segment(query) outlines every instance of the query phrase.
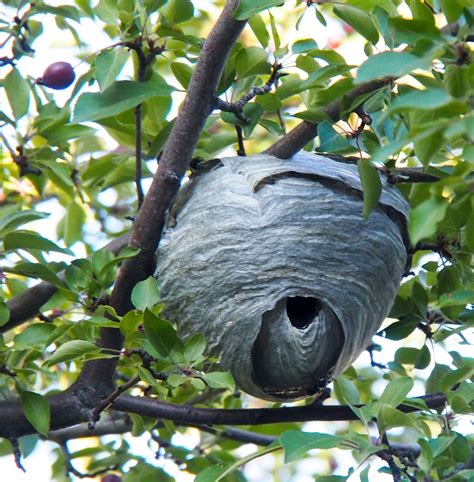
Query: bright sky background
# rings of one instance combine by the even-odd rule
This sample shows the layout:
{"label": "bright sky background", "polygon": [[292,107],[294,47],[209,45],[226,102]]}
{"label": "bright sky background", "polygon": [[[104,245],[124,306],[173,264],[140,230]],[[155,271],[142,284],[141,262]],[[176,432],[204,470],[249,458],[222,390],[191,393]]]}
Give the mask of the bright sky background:
{"label": "bright sky background", "polygon": [[[78,59],[71,58],[73,42],[65,32],[58,30],[51,16],[42,18],[47,35],[43,35],[33,44],[37,55],[33,58],[23,57],[18,65],[22,74],[36,78],[41,76],[45,68],[53,62],[63,60],[69,61],[76,69],[77,78],[88,69],[86,64],[80,64]],[[344,34],[341,24],[329,19],[327,29],[316,23],[313,10],[308,10],[298,32],[294,30],[286,33],[282,43],[301,38],[310,37],[315,39],[320,47],[324,47],[329,39],[343,42],[337,50],[353,63],[359,62],[363,43],[362,39],[353,36],[349,42],[344,41]],[[33,453],[22,462],[28,473],[23,473],[17,469],[11,456],[0,457],[0,478],[2,482],[50,482],[50,468],[54,459],[50,452],[58,446],[49,442],[41,442]],[[318,467],[316,459],[306,459],[299,463],[297,475],[292,477],[290,471],[291,466],[283,465],[280,459],[277,480],[288,482],[314,482],[313,474],[325,466]],[[274,478],[267,475],[272,469],[276,459],[272,456],[265,456],[246,465],[245,473],[252,482],[273,482]],[[91,46],[91,52],[111,44],[110,40],[92,21],[87,21],[77,30],[84,32],[83,38],[88,39]],[[43,202],[40,210],[53,213],[46,222],[35,224],[43,235],[51,237],[51,225],[59,221],[62,215],[60,205]],[[344,422],[312,422],[305,425],[305,431],[329,431],[344,427]],[[349,451],[339,451],[337,457],[339,464],[336,473],[341,475],[347,473],[347,468],[354,464]],[[195,446],[199,440],[197,431],[192,428],[185,438],[178,434],[173,441],[178,445]],[[153,452],[147,448],[145,435],[137,439],[129,437],[135,452],[142,454],[149,450],[149,461],[153,464]],[[165,467],[178,482],[191,482],[195,477],[178,471],[172,462],[166,462]],[[389,359],[399,347],[399,342],[386,341],[384,345],[384,359]],[[449,362],[450,358],[444,350],[437,346],[435,358],[437,362]],[[56,100],[60,104],[69,97],[72,87],[64,91],[55,91]],[[71,451],[86,447],[91,440],[72,441],[69,445]],[[462,433],[470,433],[472,428],[466,417],[466,422],[455,428]],[[374,467],[371,472],[373,480],[392,481],[391,477],[376,474]],[[363,366],[369,363],[368,353],[363,353],[355,366]],[[255,451],[255,446],[247,445],[240,449],[242,456]],[[208,6],[213,3],[208,0],[193,0],[196,6]],[[410,339],[410,346],[421,346],[423,339],[420,334],[419,339]],[[285,15],[284,9],[273,9],[276,17]],[[64,4],[68,1],[48,1],[53,5]],[[415,385],[412,395],[417,395],[422,391]],[[76,247],[76,256],[84,256],[84,252]],[[385,382],[380,379],[379,391],[382,392]],[[358,478],[356,473],[350,480],[356,482]],[[424,371],[428,376],[432,367]],[[76,467],[81,471],[80,463],[76,462]],[[0,107],[5,100],[0,98]],[[128,75],[126,69],[121,76]],[[466,356],[469,348],[465,347]]]}

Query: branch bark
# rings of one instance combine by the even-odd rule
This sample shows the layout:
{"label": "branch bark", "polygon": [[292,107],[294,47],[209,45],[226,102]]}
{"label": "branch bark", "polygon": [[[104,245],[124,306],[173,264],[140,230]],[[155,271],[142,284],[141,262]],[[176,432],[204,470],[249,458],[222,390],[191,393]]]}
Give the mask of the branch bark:
{"label": "branch bark", "polygon": [[[249,409],[222,409],[200,408],[184,405],[177,405],[145,397],[122,396],[113,405],[113,410],[122,411],[163,419],[172,420],[177,423],[205,425],[256,425],[291,422],[324,421],[357,420],[358,418],[349,406],[327,406],[315,404],[305,406],[277,408]],[[423,399],[429,408],[436,408],[443,407],[447,401],[444,394],[438,393],[418,398]],[[402,404],[396,408],[406,413],[414,412],[420,410],[411,406]]]}
{"label": "branch bark", "polygon": [[173,200],[192,157],[193,152],[205,123],[215,104],[216,88],[230,50],[246,24],[246,21],[238,21],[232,15],[238,4],[238,0],[228,0],[221,15],[214,26],[205,43],[189,85],[188,94],[182,106],[160,159],[158,169],[135,221],[129,245],[141,249],[140,254],[135,258],[125,261],[119,273],[111,298],[112,304],[120,315],[131,309],[130,295],[135,284],[153,273],[155,252],[160,238],[167,211]]}
{"label": "branch bark", "polygon": [[[282,159],[288,159],[301,150],[309,142],[317,136],[318,128],[318,124],[307,121],[303,121],[293,129],[281,138],[264,152]],[[340,121],[342,111],[345,105],[349,104],[354,101],[357,97],[377,90],[391,83],[394,78],[383,78],[362,84],[356,87],[344,96],[343,99],[337,100],[320,109],[330,119],[335,122]]]}

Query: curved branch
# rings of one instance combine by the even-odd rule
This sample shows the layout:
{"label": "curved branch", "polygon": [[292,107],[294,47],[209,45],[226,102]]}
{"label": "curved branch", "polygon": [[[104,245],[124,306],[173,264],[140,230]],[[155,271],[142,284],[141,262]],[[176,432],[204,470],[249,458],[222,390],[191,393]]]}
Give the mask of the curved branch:
{"label": "curved branch", "polygon": [[[38,315],[40,308],[57,292],[57,287],[53,284],[46,282],[41,282],[7,301],[7,305],[10,312],[10,316],[8,322],[4,325],[0,327],[0,334],[8,331]],[[103,247],[117,255],[127,244],[129,239],[129,234],[125,234],[120,237],[113,240]],[[59,274],[60,279],[63,279],[63,275]]]}
{"label": "curved branch", "polygon": [[[317,132],[318,124],[307,121],[303,121],[288,133],[282,137],[273,145],[263,152],[282,159],[288,159],[301,150],[309,142],[317,136]],[[321,112],[325,114],[330,119],[335,122],[340,121],[342,111],[345,106],[352,103],[357,97],[377,90],[391,83],[394,78],[384,78],[365,83],[356,87],[345,95],[343,99],[337,100],[321,108]]]}
{"label": "curved branch", "polygon": [[[200,408],[184,405],[177,405],[145,397],[123,396],[112,405],[114,410],[127,412],[157,418],[171,420],[177,423],[205,425],[256,425],[291,422],[324,421],[357,420],[358,418],[349,406],[337,406],[312,404],[305,406],[277,408],[249,409],[222,409]],[[438,408],[444,406],[446,402],[445,394],[439,393],[422,397],[428,408]],[[415,412],[421,409],[402,404],[396,408],[406,413]]]}
{"label": "curved branch", "polygon": [[189,85],[188,92],[159,161],[158,169],[154,176],[153,181],[135,221],[129,245],[141,249],[140,254],[136,257],[125,261],[120,270],[111,298],[112,305],[120,315],[132,308],[130,301],[130,294],[135,284],[153,273],[155,252],[160,238],[167,211],[172,202],[191,159],[193,152],[206,120],[214,107],[217,86],[229,52],[246,24],[246,21],[238,21],[232,15],[238,4],[238,0],[228,0],[220,16],[209,35],[205,43]]}

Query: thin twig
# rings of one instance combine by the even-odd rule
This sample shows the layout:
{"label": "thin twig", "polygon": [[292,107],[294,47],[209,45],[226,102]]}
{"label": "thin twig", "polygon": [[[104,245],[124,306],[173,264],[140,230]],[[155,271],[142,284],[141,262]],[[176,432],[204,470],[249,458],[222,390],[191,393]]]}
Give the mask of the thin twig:
{"label": "thin twig", "polygon": [[22,455],[19,446],[18,439],[16,438],[8,438],[9,441],[12,446],[15,463],[18,468],[24,472],[26,472],[25,468],[23,466],[21,461],[22,459]]}
{"label": "thin twig", "polygon": [[243,130],[241,126],[237,125],[235,127],[237,134],[238,146],[237,155],[240,156],[246,156],[246,152],[245,147],[243,140]]}
{"label": "thin twig", "polygon": [[[144,199],[144,193],[142,183],[142,104],[140,104],[135,107],[135,181],[137,196],[138,209],[140,209]],[[141,36],[132,42],[125,42],[123,45],[136,52],[138,59],[138,82],[145,82],[148,67],[152,64],[157,55],[161,54],[164,50],[163,46],[156,47],[152,41],[148,41],[149,53],[145,54],[142,44],[143,39]]]}
{"label": "thin twig", "polygon": [[273,86],[277,83],[280,78],[286,74],[281,72],[282,64],[275,64],[272,69],[271,76],[264,86],[258,87],[253,87],[236,102],[228,102],[218,98],[216,99],[215,108],[220,109],[221,111],[233,113],[236,117],[245,123],[250,122],[243,115],[243,108],[254,98],[259,95],[263,95],[271,91]]}
{"label": "thin twig", "polygon": [[95,406],[90,415],[89,424],[89,428],[92,429],[94,428],[95,424],[100,418],[100,414],[114,403],[120,396],[139,382],[141,380],[137,375],[125,383],[116,388],[116,390],[110,394],[110,395]]}
{"label": "thin twig", "polygon": [[140,104],[135,107],[135,151],[135,181],[137,196],[138,209],[140,209],[144,199],[144,193],[142,183],[142,104]]}

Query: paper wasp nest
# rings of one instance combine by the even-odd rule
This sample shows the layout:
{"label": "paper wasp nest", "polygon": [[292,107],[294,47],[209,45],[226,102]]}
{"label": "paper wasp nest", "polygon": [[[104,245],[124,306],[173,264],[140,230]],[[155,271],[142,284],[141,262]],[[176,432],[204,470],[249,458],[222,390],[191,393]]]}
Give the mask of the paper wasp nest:
{"label": "paper wasp nest", "polygon": [[356,165],[338,162],[315,154],[300,153],[287,161],[267,155],[221,159],[222,166],[197,176],[182,187],[172,208],[158,251],[156,276],[165,305],[165,317],[178,323],[180,334],[186,338],[199,331],[206,336],[209,352],[219,357],[224,368],[230,370],[241,389],[257,397],[270,400],[290,400],[313,394],[320,378],[326,374],[336,376],[349,366],[368,345],[391,307],[403,275],[407,259],[405,241],[407,204],[397,190],[382,179],[383,191],[378,207],[364,220],[362,216],[362,190]]}

